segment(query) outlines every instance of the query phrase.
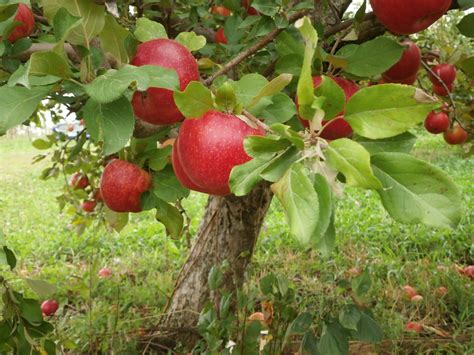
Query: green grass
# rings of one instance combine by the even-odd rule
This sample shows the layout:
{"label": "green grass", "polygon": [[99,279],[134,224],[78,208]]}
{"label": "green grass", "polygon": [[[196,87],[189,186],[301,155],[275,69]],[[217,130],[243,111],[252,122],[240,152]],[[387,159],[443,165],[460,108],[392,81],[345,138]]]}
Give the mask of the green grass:
{"label": "green grass", "polygon": [[[427,326],[445,331],[452,336],[472,333],[474,326],[474,294],[471,281],[455,273],[453,264],[470,265],[474,260],[473,225],[474,190],[472,186],[473,158],[464,158],[461,148],[445,146],[441,137],[420,133],[421,137],[415,148],[416,155],[440,167],[450,175],[462,190],[465,210],[461,224],[454,230],[402,225],[392,221],[382,207],[376,193],[347,188],[345,197],[337,203],[337,248],[330,257],[322,257],[318,252],[302,250],[289,235],[283,212],[277,202],[273,202],[261,234],[250,271],[249,283],[256,283],[259,277],[269,272],[286,274],[298,291],[299,305],[318,314],[332,309],[336,312],[341,302],[333,279],[349,277],[348,270],[371,268],[373,285],[367,301],[371,306],[388,339],[403,339],[417,337],[403,332],[404,324],[409,320],[421,321]],[[41,278],[58,285],[56,297],[60,302],[63,316],[56,318],[59,340],[75,352],[86,351],[93,340],[98,341],[103,350],[112,347],[119,353],[133,353],[138,332],[156,322],[172,288],[173,281],[186,257],[187,249],[185,240],[173,241],[167,237],[163,227],[155,221],[152,212],[133,215],[127,226],[119,235],[90,227],[82,236],[76,234],[69,215],[60,213],[55,197],[60,194],[64,181],[58,180],[41,181],[39,176],[47,161],[31,166],[31,159],[38,153],[26,139],[0,139],[0,220],[8,245],[16,252],[19,263],[13,284],[19,288],[31,293],[19,277]],[[195,235],[205,202],[204,195],[192,194],[184,205],[192,221],[191,234]],[[422,303],[415,305],[404,299],[400,289],[405,283],[413,286],[425,297]],[[433,347],[435,353],[448,349],[453,352],[469,352],[473,344],[452,342],[442,347]],[[113,279],[104,280],[96,278],[97,270],[104,266],[113,268]],[[436,288],[440,286],[448,287],[448,294],[444,297],[437,296]],[[426,328],[420,342],[436,333]]]}

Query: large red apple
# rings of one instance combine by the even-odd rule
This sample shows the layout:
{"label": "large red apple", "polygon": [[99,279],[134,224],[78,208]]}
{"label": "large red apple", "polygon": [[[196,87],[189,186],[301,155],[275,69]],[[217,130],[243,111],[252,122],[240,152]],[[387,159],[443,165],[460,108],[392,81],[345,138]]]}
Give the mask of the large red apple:
{"label": "large red apple", "polygon": [[227,44],[227,39],[224,32],[224,28],[219,28],[216,33],[215,35],[215,39],[216,43]]}
{"label": "large red apple", "polygon": [[13,43],[19,39],[24,38],[30,36],[33,32],[35,25],[35,19],[32,10],[26,5],[22,3],[19,3],[16,15],[15,14],[14,21],[17,22],[21,22],[13,30],[8,37],[8,40]]}
{"label": "large red apple", "polygon": [[55,300],[45,300],[41,305],[41,309],[42,313],[46,316],[50,316],[54,314],[57,310],[59,306],[57,301]]}
{"label": "large red apple", "polygon": [[407,46],[399,61],[388,70],[381,75],[387,83],[401,83],[410,85],[415,82],[417,73],[421,65],[421,52],[417,45],[411,41],[407,40],[402,42],[402,44]]}
{"label": "large red apple", "polygon": [[209,111],[200,118],[196,119],[186,119],[180,129],[177,141],[174,145],[175,149],[173,160],[176,175],[183,185],[195,190],[210,194],[223,196],[230,194],[229,183],[229,177],[233,167],[243,164],[251,159],[244,150],[243,145],[244,138],[250,135],[264,135],[264,131],[260,128],[253,128],[234,115],[213,111]]}
{"label": "large red apple", "polygon": [[[322,122],[324,129],[319,136],[325,139],[333,140],[345,137],[349,137],[352,135],[353,131],[349,123],[345,121],[343,115],[345,111],[341,111],[337,117],[329,121],[323,120]],[[346,104],[349,100],[359,89],[358,85],[354,82],[350,80],[340,77],[331,77],[343,90],[345,94],[345,98]],[[313,87],[316,88],[321,84],[322,80],[322,76],[314,76],[313,79]],[[304,127],[309,128],[309,121],[299,118]],[[297,105],[298,107],[298,100],[296,100]]]}
{"label": "large red apple", "polygon": [[109,163],[105,168],[101,178],[100,187],[101,195],[104,202],[110,209],[116,212],[141,212],[140,196],[151,188],[151,175],[147,172],[134,164],[123,160],[116,159]]}
{"label": "large red apple", "polygon": [[467,141],[468,137],[468,134],[461,126],[457,125],[456,126],[452,128],[445,131],[444,136],[445,141],[449,144],[453,145],[462,144]]}
{"label": "large red apple", "polygon": [[[184,90],[190,81],[199,81],[199,74],[198,65],[195,59],[187,48],[173,40],[165,39],[156,39],[140,44],[137,49],[137,52],[131,63],[136,66],[150,65],[154,65],[176,70],[180,84],[180,90]],[[145,92],[135,92],[131,102],[136,116],[140,119],[149,123],[157,125],[165,125],[175,123],[184,119],[184,117],[175,104],[173,97],[173,91],[160,88],[150,88]]]}
{"label": "large red apple", "polygon": [[419,32],[427,28],[439,19],[449,8],[451,4],[452,0],[370,0],[372,8],[380,22],[389,30],[398,34],[411,34]]}
{"label": "large red apple", "polygon": [[442,86],[442,82],[448,86],[452,84],[455,81],[456,77],[456,67],[450,64],[438,64],[432,68],[433,73],[437,75],[441,80],[441,81],[436,78],[435,76],[430,73],[428,74],[429,78],[433,84],[434,85],[438,86]]}
{"label": "large red apple", "polygon": [[437,134],[445,132],[449,127],[450,122],[449,119],[448,115],[444,112],[437,112],[431,111],[433,112],[430,112],[425,120],[424,125],[427,131],[433,134]]}

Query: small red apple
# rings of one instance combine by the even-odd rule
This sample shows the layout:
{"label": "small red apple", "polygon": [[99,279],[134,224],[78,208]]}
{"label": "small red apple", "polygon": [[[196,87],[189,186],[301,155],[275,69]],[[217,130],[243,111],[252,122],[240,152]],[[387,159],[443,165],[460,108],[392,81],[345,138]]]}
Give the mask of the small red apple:
{"label": "small red apple", "polygon": [[13,43],[19,39],[24,38],[30,36],[33,32],[35,25],[35,20],[34,15],[31,9],[26,5],[22,3],[19,3],[17,12],[14,18],[14,22],[19,22],[22,24],[17,25],[11,33],[8,38],[9,41]]}
{"label": "small red apple", "polygon": [[223,6],[213,6],[211,9],[211,13],[213,14],[220,15],[226,17],[230,16],[231,15],[231,11],[225,7]]}
{"label": "small red apple", "polygon": [[112,271],[111,269],[107,267],[104,267],[99,270],[98,275],[99,277],[104,279],[109,278],[112,276]]}
{"label": "small red apple", "polygon": [[262,128],[253,128],[236,116],[211,110],[204,114],[201,118],[193,119],[186,119],[181,126],[177,140],[174,146],[176,150],[173,159],[174,167],[176,175],[183,185],[188,187],[197,186],[196,190],[210,194],[223,196],[230,194],[229,183],[229,178],[232,168],[250,160],[243,147],[243,140],[250,135],[265,135]]}
{"label": "small red apple", "polygon": [[101,194],[100,189],[97,189],[94,193],[93,198],[98,202],[102,202],[103,200]]}
{"label": "small red apple", "polygon": [[410,298],[411,302],[417,303],[422,301],[423,300],[423,296],[419,295],[414,295],[411,299]]}
{"label": "small red apple", "polygon": [[247,11],[248,15],[255,16],[259,16],[260,14],[255,8],[251,6],[251,0],[242,0],[242,2],[241,3],[243,8]]}
{"label": "small red apple", "polygon": [[412,286],[408,285],[403,286],[403,288],[406,295],[409,299],[411,299],[415,296],[419,294],[417,292]]}
{"label": "small red apple", "polygon": [[438,287],[437,289],[437,293],[441,296],[442,296],[446,295],[448,291],[447,288],[442,286],[443,287]]}
{"label": "small red apple", "polygon": [[421,323],[415,322],[408,322],[405,326],[405,330],[408,331],[413,331],[417,333],[419,333],[423,331],[423,326]]}
{"label": "small red apple", "polygon": [[452,128],[449,129],[444,132],[444,138],[447,143],[451,145],[453,145],[462,144],[466,142],[468,138],[468,134],[461,126],[457,125]]}
{"label": "small red apple", "polygon": [[[180,84],[180,90],[184,90],[190,82],[199,80],[199,74],[198,65],[195,59],[187,48],[173,40],[165,39],[156,39],[141,44],[138,46],[136,54],[131,63],[136,66],[150,65],[154,65],[176,70]],[[145,92],[135,92],[132,99],[132,105],[136,116],[140,119],[149,123],[157,125],[166,125],[175,123],[184,119],[184,117],[175,104],[173,97],[173,91],[161,88],[150,88]]]}
{"label": "small red apple", "polygon": [[442,86],[442,82],[448,86],[452,84],[456,79],[456,67],[450,64],[438,64],[432,68],[432,72],[438,76],[441,80],[441,81],[436,78],[433,74],[430,73],[428,74],[429,78],[434,85],[438,86]]}
{"label": "small red apple", "polygon": [[444,112],[437,112],[431,111],[433,112],[430,112],[425,120],[424,125],[427,131],[433,134],[437,134],[445,132],[449,127],[450,122],[449,119],[448,115]]}
{"label": "small red apple", "polygon": [[[323,119],[322,124],[325,127],[319,136],[325,139],[332,140],[345,137],[349,137],[352,135],[353,131],[351,127],[348,122],[344,120],[344,110],[339,113],[338,117],[328,121]],[[349,100],[359,89],[358,85],[354,82],[350,80],[340,77],[331,77],[343,90],[345,94],[345,102],[347,103]],[[316,88],[321,84],[322,80],[322,76],[315,76],[313,79],[313,87]],[[300,118],[300,122],[307,128],[309,127],[309,121]],[[296,104],[298,108],[298,100],[296,97]]]}
{"label": "small red apple", "polygon": [[406,40],[401,43],[407,46],[401,57],[399,61],[388,70],[381,75],[387,83],[400,83],[409,85],[413,84],[416,80],[417,73],[421,65],[421,52],[417,45],[411,41]]}
{"label": "small red apple", "polygon": [[141,212],[140,195],[151,188],[151,175],[147,172],[136,165],[127,161],[116,159],[109,163],[105,168],[101,178],[100,187],[101,195],[105,204],[112,210],[116,212]]}
{"label": "small red apple", "polygon": [[465,273],[463,274],[467,276],[472,280],[474,280],[474,265],[470,265],[470,266],[465,267],[463,271]]}
{"label": "small red apple", "polygon": [[75,189],[85,189],[88,185],[89,187],[89,181],[87,177],[88,176],[82,175],[82,174],[78,172],[79,173],[75,173],[71,178],[70,182],[70,186],[74,188]]}
{"label": "small red apple", "polygon": [[412,0],[408,1],[404,0],[370,0],[372,8],[379,21],[389,30],[398,34],[413,34],[421,31],[427,28],[439,19],[449,8],[451,4],[452,0]]}
{"label": "small red apple", "polygon": [[447,84],[446,86],[448,90],[443,86],[442,85],[440,86],[433,84],[433,92],[436,94],[440,96],[444,96],[444,97],[448,96],[450,92],[452,92],[454,88],[454,84],[452,82],[451,84]]}
{"label": "small red apple", "polygon": [[88,213],[92,213],[94,210],[97,204],[98,203],[94,200],[87,200],[83,202],[82,201],[81,207],[84,212]]}
{"label": "small red apple", "polygon": [[215,35],[215,39],[216,43],[227,44],[227,39],[224,32],[224,28],[219,28],[216,33]]}
{"label": "small red apple", "polygon": [[50,316],[54,314],[58,309],[59,306],[56,300],[50,300],[52,299],[44,301],[41,305],[41,309],[42,313],[46,316]]}

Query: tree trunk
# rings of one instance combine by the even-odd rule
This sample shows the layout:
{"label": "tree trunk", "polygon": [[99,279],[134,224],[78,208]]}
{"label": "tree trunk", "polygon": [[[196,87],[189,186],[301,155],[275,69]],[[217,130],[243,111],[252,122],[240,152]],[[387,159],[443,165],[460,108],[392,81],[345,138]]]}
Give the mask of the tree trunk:
{"label": "tree trunk", "polygon": [[220,290],[234,291],[242,285],[246,268],[251,259],[259,233],[272,198],[272,194],[268,183],[261,183],[250,194],[244,197],[229,196],[225,197],[210,197],[200,226],[200,230],[192,248],[190,254],[179,275],[173,293],[160,325],[160,330],[157,335],[162,345],[164,341],[169,347],[180,341],[192,344],[197,335],[192,331],[198,320],[199,314],[204,305],[211,299],[207,281],[211,267],[227,260],[231,266],[229,274],[225,276]]}

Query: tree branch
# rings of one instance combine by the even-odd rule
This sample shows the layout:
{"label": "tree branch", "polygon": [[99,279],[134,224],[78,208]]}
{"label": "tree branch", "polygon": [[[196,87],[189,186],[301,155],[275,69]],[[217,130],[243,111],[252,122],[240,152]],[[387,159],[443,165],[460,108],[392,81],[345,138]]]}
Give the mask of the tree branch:
{"label": "tree branch", "polygon": [[[27,61],[33,53],[38,52],[49,51],[54,48],[56,44],[48,43],[33,43],[30,48],[19,54],[15,57],[23,62]],[[75,64],[79,64],[82,60],[71,44],[65,42],[64,49],[67,55],[71,61]]]}
{"label": "tree branch", "polygon": [[[284,29],[276,28],[269,33],[254,44],[229,61],[220,69],[204,81],[205,85],[209,86],[219,76],[227,73],[244,60],[254,54],[276,38]],[[293,23],[304,16],[309,13],[309,10],[302,10],[290,15],[288,19],[289,23]]]}

